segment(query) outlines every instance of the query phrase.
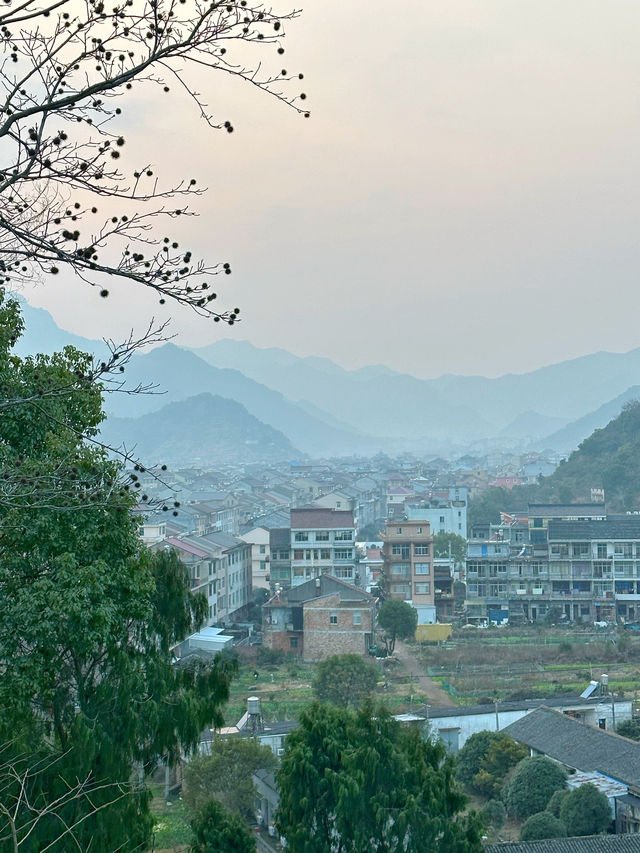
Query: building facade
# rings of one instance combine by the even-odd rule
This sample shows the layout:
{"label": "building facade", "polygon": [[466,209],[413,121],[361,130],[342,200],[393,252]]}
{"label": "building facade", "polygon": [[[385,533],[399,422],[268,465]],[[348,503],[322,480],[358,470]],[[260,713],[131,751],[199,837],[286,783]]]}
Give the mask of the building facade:
{"label": "building facade", "polygon": [[428,624],[436,622],[435,593],[433,562],[433,540],[428,522],[420,521],[399,520],[387,523],[384,531],[382,553],[384,564],[383,572],[387,589],[391,598],[408,601],[418,611],[418,624]]}

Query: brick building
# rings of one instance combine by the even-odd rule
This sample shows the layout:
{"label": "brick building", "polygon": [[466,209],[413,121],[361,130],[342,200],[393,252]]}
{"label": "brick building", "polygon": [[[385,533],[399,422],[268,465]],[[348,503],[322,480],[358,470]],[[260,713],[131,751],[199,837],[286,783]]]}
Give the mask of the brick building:
{"label": "brick building", "polygon": [[330,655],[347,653],[366,654],[373,641],[373,633],[375,622],[375,599],[365,591],[331,575],[323,575],[273,596],[263,607],[263,642],[266,647],[297,654],[306,660],[320,660]]}

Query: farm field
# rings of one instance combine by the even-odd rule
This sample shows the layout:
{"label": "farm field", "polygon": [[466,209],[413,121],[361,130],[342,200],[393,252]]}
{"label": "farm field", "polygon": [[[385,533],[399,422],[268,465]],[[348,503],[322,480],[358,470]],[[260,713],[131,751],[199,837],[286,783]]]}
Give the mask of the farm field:
{"label": "farm field", "polygon": [[609,689],[635,699],[640,691],[640,638],[626,631],[613,629],[606,632],[582,632],[578,630],[522,628],[514,629],[503,628],[492,630],[462,631],[455,632],[451,642],[438,647],[414,645],[415,654],[429,676],[440,683],[458,704],[472,704],[488,699],[512,700],[581,693],[591,680],[599,680],[603,674],[609,675]]}

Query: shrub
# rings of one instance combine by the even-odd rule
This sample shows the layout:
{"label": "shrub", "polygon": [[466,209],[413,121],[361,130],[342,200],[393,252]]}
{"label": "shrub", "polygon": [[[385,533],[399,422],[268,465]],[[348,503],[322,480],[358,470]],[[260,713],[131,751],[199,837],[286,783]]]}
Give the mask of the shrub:
{"label": "shrub", "polygon": [[522,820],[544,810],[551,797],[555,791],[564,788],[566,781],[566,774],[560,766],[544,756],[523,759],[517,766],[513,775],[504,787],[503,796],[508,813],[515,818]]}
{"label": "shrub", "polygon": [[546,839],[567,837],[567,832],[563,822],[547,811],[543,811],[530,816],[523,825],[520,837],[520,841],[533,841]]}
{"label": "shrub", "polygon": [[565,824],[568,834],[572,836],[594,835],[604,832],[609,828],[612,818],[607,797],[592,784],[587,783],[567,793],[560,806],[560,819]]}
{"label": "shrub", "polygon": [[566,789],[561,789],[556,791],[551,797],[546,807],[546,811],[548,811],[556,817],[560,818],[560,808],[564,799],[570,792]]}
{"label": "shrub", "polygon": [[503,825],[506,818],[506,810],[504,805],[500,800],[494,799],[489,800],[481,811],[481,815],[486,822],[486,824],[496,830],[499,830]]}

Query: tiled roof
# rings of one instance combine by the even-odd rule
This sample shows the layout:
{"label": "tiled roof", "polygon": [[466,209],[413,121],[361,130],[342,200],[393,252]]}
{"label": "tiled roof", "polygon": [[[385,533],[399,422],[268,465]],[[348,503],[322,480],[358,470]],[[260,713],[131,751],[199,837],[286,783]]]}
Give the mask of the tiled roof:
{"label": "tiled roof", "polygon": [[[499,714],[515,711],[532,711],[542,707],[555,707],[564,709],[573,708],[584,708],[593,707],[601,703],[602,699],[598,697],[584,698],[578,695],[572,696],[567,695],[538,699],[529,699],[498,702],[498,710]],[[445,717],[470,716],[488,714],[495,714],[495,705],[490,703],[476,705],[439,707],[429,711],[429,719]]]}
{"label": "tiled roof", "polygon": [[618,835],[600,835],[563,838],[524,842],[512,842],[485,845],[485,853],[640,853],[640,834],[622,834]]}
{"label": "tiled roof", "polygon": [[349,511],[336,510],[321,508],[305,508],[303,509],[292,509],[290,513],[292,529],[315,529],[354,528],[353,512]]}
{"label": "tiled roof", "polygon": [[329,575],[321,575],[320,577],[291,588],[273,598],[263,606],[279,606],[291,604],[302,604],[307,601],[338,592],[343,602],[356,601],[367,603],[373,603],[375,599],[366,591],[343,580]]}
{"label": "tiled roof", "polygon": [[600,521],[591,521],[577,522],[565,521],[549,522],[548,529],[548,537],[550,541],[567,540],[609,540],[616,539],[621,540],[628,539],[635,540],[640,539],[640,516],[623,516]]}
{"label": "tiled roof", "polygon": [[528,517],[545,517],[549,518],[574,517],[602,516],[606,515],[606,505],[603,503],[585,503],[581,504],[529,504],[528,509]]}
{"label": "tiled roof", "polygon": [[208,552],[191,544],[181,539],[177,539],[172,537],[167,537],[161,544],[167,544],[174,548],[199,557],[204,558],[208,557]]}
{"label": "tiled roof", "polygon": [[540,707],[501,730],[517,741],[569,767],[582,771],[598,771],[625,784],[635,784],[640,778],[640,743],[628,739],[607,731],[584,724],[562,713],[547,707]]}

